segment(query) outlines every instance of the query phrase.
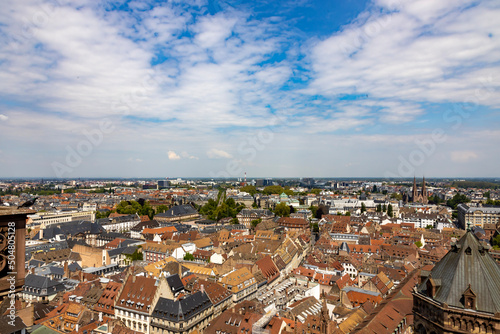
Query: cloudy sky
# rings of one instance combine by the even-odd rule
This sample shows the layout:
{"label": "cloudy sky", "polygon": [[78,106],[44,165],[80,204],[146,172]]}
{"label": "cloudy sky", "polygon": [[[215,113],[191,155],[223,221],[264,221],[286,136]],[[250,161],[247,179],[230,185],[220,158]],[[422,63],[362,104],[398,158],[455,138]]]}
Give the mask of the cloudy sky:
{"label": "cloudy sky", "polygon": [[187,1],[20,0],[3,3],[0,13],[0,177],[174,177],[241,177],[246,170],[248,177],[338,177],[343,176],[398,177],[419,176],[436,177],[499,177],[500,157],[500,3],[496,1],[426,0],[319,1],[298,0],[246,1],[193,0]]}

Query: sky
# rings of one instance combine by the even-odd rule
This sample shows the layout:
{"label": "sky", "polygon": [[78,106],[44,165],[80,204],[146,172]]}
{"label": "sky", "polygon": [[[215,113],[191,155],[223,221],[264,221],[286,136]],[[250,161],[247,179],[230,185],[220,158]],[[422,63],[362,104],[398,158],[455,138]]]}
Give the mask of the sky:
{"label": "sky", "polygon": [[3,3],[0,13],[0,177],[39,177],[56,178],[101,177],[245,177],[311,177],[499,177],[500,150],[500,1],[425,0],[319,1],[295,0],[169,1],[19,0]]}

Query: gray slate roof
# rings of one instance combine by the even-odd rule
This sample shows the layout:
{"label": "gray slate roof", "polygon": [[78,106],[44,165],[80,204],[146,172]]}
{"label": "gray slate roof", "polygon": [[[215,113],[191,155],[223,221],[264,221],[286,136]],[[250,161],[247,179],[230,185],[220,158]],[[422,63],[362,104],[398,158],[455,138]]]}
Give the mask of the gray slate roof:
{"label": "gray slate roof", "polygon": [[463,294],[470,284],[472,290],[476,296],[476,310],[491,313],[500,312],[500,268],[488,252],[483,247],[471,232],[467,232],[435,266],[432,270],[428,278],[426,278],[418,288],[419,292],[426,296],[427,282],[431,279],[439,285],[433,299],[442,303],[446,303],[450,306],[464,308],[463,298]]}
{"label": "gray slate roof", "polygon": [[189,204],[186,204],[182,205],[178,205],[173,207],[164,213],[157,214],[156,216],[161,217],[167,217],[169,218],[180,217],[188,215],[193,215],[199,213]]}
{"label": "gray slate roof", "polygon": [[184,289],[184,286],[178,274],[174,274],[166,278],[167,282],[171,289],[174,294]]}
{"label": "gray slate roof", "polygon": [[212,304],[206,293],[199,291],[194,294],[190,295],[183,299],[176,301],[160,297],[152,314],[153,317],[175,322],[186,321],[209,308]]}

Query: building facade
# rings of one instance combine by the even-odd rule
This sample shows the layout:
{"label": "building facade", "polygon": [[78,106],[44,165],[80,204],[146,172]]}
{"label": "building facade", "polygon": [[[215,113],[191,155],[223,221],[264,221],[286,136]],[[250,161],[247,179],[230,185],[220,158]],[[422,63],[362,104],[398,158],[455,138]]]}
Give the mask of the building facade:
{"label": "building facade", "polygon": [[469,206],[465,204],[461,204],[457,205],[458,217],[459,226],[465,229],[469,226],[477,226],[483,228],[485,227],[485,224],[493,224],[497,225],[500,224],[500,207],[496,206],[480,207],[475,207]]}

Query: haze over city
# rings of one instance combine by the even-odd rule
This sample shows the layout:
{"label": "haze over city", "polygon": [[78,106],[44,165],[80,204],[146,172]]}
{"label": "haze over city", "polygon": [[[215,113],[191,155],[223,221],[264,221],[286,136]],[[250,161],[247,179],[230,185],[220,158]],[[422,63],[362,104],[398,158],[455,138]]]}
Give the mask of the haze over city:
{"label": "haze over city", "polygon": [[500,50],[499,1],[186,1],[44,1],[28,0],[4,2],[0,17],[0,177],[38,177],[59,178],[92,177],[241,177],[245,174],[262,177],[422,177],[497,177],[499,164]]}

